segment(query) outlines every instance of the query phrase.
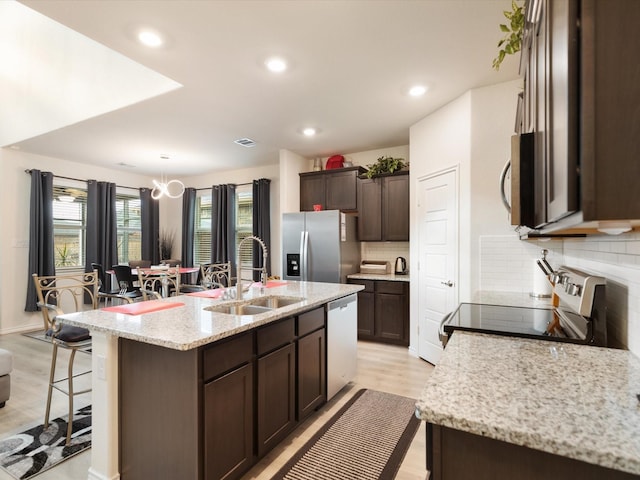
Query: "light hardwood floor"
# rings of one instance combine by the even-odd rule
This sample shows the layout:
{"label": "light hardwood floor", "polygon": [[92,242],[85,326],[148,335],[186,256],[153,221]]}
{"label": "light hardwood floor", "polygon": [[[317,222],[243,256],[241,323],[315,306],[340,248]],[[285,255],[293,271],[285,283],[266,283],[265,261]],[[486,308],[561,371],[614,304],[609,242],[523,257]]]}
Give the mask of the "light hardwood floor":
{"label": "light hardwood floor", "polygon": [[[346,387],[330,402],[304,422],[286,439],[250,470],[241,480],[267,480],[352,396],[363,387],[415,398],[419,397],[433,366],[428,363],[409,354],[408,349],[404,347],[384,345],[370,342],[358,342],[358,373],[354,382]],[[46,398],[46,384],[49,371],[51,346],[47,343],[18,334],[0,335],[0,348],[11,350],[15,358],[11,381],[11,397],[4,408],[0,409],[0,439],[43,421]],[[397,480],[413,480],[426,478],[425,455],[425,427],[422,423],[397,474]],[[38,480],[83,480],[87,478],[87,471],[90,465],[90,450],[68,460],[38,476]],[[52,412],[53,418],[66,414],[66,396],[54,393]],[[78,354],[76,361],[78,369],[88,369],[90,365],[90,356]],[[90,394],[77,397],[76,406],[80,408],[90,402]],[[10,476],[0,468],[0,480],[12,480]],[[67,361],[60,361],[59,368],[61,377]]]}

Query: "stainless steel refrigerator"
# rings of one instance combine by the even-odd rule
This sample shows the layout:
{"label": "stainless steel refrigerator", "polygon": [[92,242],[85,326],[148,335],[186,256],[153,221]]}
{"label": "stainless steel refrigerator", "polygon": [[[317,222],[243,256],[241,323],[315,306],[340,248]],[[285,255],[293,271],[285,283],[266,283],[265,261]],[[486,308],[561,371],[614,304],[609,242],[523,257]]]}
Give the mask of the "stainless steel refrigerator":
{"label": "stainless steel refrigerator", "polygon": [[283,278],[289,280],[337,283],[346,283],[346,276],[359,271],[360,257],[360,245],[356,237],[356,217],[335,210],[312,212],[288,213],[283,214],[282,229],[283,255]]}

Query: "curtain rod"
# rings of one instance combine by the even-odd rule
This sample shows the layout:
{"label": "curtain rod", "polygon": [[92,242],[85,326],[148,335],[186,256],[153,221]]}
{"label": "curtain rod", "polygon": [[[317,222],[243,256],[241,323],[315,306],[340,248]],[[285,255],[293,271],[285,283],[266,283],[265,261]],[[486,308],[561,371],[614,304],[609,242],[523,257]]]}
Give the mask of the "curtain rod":
{"label": "curtain rod", "polygon": [[[247,182],[243,183],[233,184],[236,186],[242,186],[251,185],[254,183],[252,182]],[[196,188],[196,191],[205,190],[211,189],[213,187],[212,186],[208,187]]]}
{"label": "curtain rod", "polygon": [[[54,178],[59,178],[76,181],[82,182],[86,182],[89,180],[86,180],[58,175],[53,174]],[[116,185],[117,187],[131,189],[135,190],[139,190],[139,187],[132,187],[120,185]],[[247,182],[243,183],[236,184],[234,185],[239,186],[252,185],[254,182]],[[203,190],[207,190],[213,187],[204,187],[202,188],[197,188],[196,191]],[[24,173],[31,174],[31,169],[26,169]]]}
{"label": "curtain rod", "polygon": [[[53,174],[53,178],[58,178],[75,181],[82,182],[88,182],[88,180],[58,175]],[[116,184],[117,187],[122,188],[135,190],[139,190],[139,187],[131,187],[127,186],[119,185]],[[27,169],[26,168],[25,173],[30,174],[31,174],[31,169]]]}

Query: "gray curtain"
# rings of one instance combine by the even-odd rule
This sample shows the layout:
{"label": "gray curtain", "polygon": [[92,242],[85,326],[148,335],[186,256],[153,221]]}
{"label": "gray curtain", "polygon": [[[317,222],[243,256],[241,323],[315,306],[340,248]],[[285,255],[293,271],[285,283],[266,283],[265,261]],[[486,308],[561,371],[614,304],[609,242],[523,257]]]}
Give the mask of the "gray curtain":
{"label": "gray curtain", "polygon": [[160,263],[159,240],[159,212],[158,201],[153,199],[151,195],[152,190],[148,188],[140,188],[141,210],[141,252],[142,260],[150,260],[152,264],[156,265]]}
{"label": "gray curtain", "polygon": [[[253,181],[253,234],[263,240],[267,247],[268,254],[265,266],[269,276],[271,274],[270,221],[270,180],[264,178]],[[262,250],[257,242],[253,242],[253,267],[258,269],[264,262]],[[253,276],[254,281],[260,281],[260,271],[254,271]]]}
{"label": "gray curtain", "polygon": [[182,266],[191,267],[194,265],[194,242],[195,220],[196,194],[196,188],[186,188],[183,195],[182,214],[182,237],[181,258]]}
{"label": "gray curtain", "polygon": [[232,184],[224,184],[212,186],[212,232],[211,261],[215,263],[231,261],[231,276],[236,277],[235,255],[236,196],[236,185]]}
{"label": "gray curtain", "polygon": [[55,275],[54,237],[53,216],[53,174],[49,172],[43,172],[33,169],[31,171],[30,214],[29,251],[27,289],[25,311],[32,312],[37,311],[37,296],[31,275],[35,273],[42,276]]}
{"label": "gray curtain", "polygon": [[107,270],[118,263],[117,246],[116,183],[100,182],[91,179],[87,183],[87,213],[86,236],[86,261],[85,272],[92,271],[91,263],[101,264]]}

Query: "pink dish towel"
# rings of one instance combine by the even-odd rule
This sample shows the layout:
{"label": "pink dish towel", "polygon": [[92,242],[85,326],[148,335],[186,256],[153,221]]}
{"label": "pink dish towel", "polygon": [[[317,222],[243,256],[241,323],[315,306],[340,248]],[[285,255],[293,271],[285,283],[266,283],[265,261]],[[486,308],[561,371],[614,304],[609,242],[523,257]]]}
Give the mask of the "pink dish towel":
{"label": "pink dish towel", "polygon": [[215,289],[213,289],[196,292],[189,293],[186,295],[191,296],[210,298],[217,298],[223,295],[224,291],[223,289],[219,288]]}
{"label": "pink dish towel", "polygon": [[184,303],[176,302],[165,302],[157,300],[152,300],[150,301],[146,301],[122,305],[103,308],[102,310],[105,311],[117,313],[123,313],[129,315],[138,315],[184,306]]}
{"label": "pink dish towel", "polygon": [[[276,287],[283,286],[287,284],[287,281],[267,281],[265,288],[271,288]],[[254,287],[258,287],[262,286],[262,282],[255,282],[251,285],[252,289]]]}

